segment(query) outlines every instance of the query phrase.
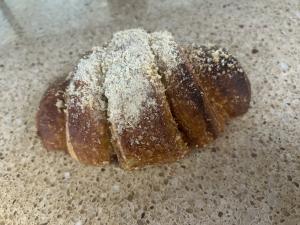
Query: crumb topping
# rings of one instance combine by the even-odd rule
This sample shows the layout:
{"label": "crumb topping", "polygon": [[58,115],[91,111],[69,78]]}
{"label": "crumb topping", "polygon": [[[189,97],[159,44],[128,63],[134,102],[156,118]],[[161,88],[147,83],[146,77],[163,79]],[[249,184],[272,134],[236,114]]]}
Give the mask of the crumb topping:
{"label": "crumb topping", "polygon": [[213,74],[213,78],[217,79],[218,76],[227,76],[231,79],[235,72],[243,73],[244,71],[240,66],[238,62],[226,49],[215,46],[211,47],[207,47],[194,45],[187,51],[190,51],[190,54],[187,54],[188,58],[189,58],[193,65],[197,65],[197,67],[204,73],[200,73],[203,77],[206,74]]}
{"label": "crumb topping", "polygon": [[[173,37],[171,33],[170,33],[166,31],[162,32],[155,32],[151,34],[151,36],[150,41],[152,50],[155,55],[160,63],[163,63],[167,70],[171,70],[176,68],[180,63],[182,63],[181,57],[179,57],[179,55],[178,46]],[[166,74],[170,75],[169,73]]]}
{"label": "crumb topping", "polygon": [[[136,127],[140,121],[142,112],[155,108],[158,104],[155,97],[158,91],[164,92],[161,82],[161,78],[158,74],[158,70],[157,66],[166,70],[164,74],[171,77],[172,70],[177,68],[182,62],[180,55],[180,50],[171,33],[167,32],[160,32],[148,33],[141,29],[132,29],[115,33],[111,41],[107,44],[105,48],[96,47],[88,54],[81,59],[72,76],[73,76],[67,91],[70,100],[67,104],[79,104],[83,111],[88,107],[97,111],[107,111],[108,119],[120,135],[124,129]],[[192,53],[187,55],[192,63],[197,65],[197,69],[202,71],[201,75],[210,74],[215,80],[219,76],[232,76],[234,71],[243,72],[237,61],[223,48],[211,47],[194,46],[188,50]],[[57,102],[57,108],[61,107],[60,102]],[[80,101],[75,101],[75,96]]]}
{"label": "crumb topping", "polygon": [[110,43],[108,44],[106,56],[104,60],[104,65],[106,76],[104,84],[105,94],[108,100],[108,118],[112,124],[116,127],[117,132],[120,133],[126,128],[135,127],[140,120],[141,113],[148,109],[155,107],[157,103],[154,97],[154,85],[160,78],[157,73],[154,57],[149,45],[149,34],[140,29],[133,29],[115,33]]}
{"label": "crumb topping", "polygon": [[58,111],[61,112],[64,110],[65,106],[64,102],[62,101],[64,100],[58,99],[57,100],[55,106],[56,106]]}
{"label": "crumb topping", "polygon": [[[106,102],[105,102],[103,85],[104,79],[104,75],[102,72],[101,63],[103,60],[105,50],[99,47],[94,47],[91,52],[84,56],[79,62],[72,76],[73,76],[69,86],[67,89],[68,99],[68,104],[75,104],[81,108],[83,112],[87,106],[88,107],[97,111],[106,111]],[[78,100],[74,99],[80,99]]]}

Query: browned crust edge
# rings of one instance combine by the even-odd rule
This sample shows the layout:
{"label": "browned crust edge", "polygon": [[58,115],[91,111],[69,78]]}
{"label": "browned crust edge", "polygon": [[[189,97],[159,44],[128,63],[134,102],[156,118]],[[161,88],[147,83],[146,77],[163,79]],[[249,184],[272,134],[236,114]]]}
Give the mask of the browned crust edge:
{"label": "browned crust edge", "polygon": [[65,132],[65,115],[64,111],[65,105],[65,90],[70,80],[64,78],[60,78],[50,85],[40,101],[38,110],[36,116],[36,120],[37,134],[41,139],[44,146],[47,150],[67,150]]}

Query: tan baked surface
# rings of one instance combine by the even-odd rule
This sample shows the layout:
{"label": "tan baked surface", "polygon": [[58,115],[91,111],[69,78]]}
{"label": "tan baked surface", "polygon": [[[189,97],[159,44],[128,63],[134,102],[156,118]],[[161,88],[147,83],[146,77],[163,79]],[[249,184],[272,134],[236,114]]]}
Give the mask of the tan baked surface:
{"label": "tan baked surface", "polygon": [[36,115],[36,123],[38,134],[43,142],[46,149],[51,150],[67,150],[66,142],[65,129],[65,112],[64,114],[65,106],[65,90],[69,83],[69,80],[59,79],[52,84],[47,90],[41,100],[38,111]]}

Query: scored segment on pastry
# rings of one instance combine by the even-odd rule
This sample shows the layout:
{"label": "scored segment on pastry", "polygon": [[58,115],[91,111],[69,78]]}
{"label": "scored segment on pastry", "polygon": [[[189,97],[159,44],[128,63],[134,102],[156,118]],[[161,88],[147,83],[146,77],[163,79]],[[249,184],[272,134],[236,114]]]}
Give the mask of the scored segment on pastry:
{"label": "scored segment on pastry", "polygon": [[192,45],[184,47],[177,44],[171,34],[167,32],[160,32],[148,33],[141,29],[132,29],[115,33],[112,39],[105,48],[95,47],[80,60],[78,65],[67,79],[50,86],[41,101],[36,117],[38,134],[47,149],[67,149],[72,157],[81,162],[94,165],[106,164],[112,161],[115,154],[122,168],[127,169],[140,168],[147,165],[167,163],[175,161],[185,156],[190,150],[186,145],[200,147],[209,143],[222,132],[227,121],[231,118],[245,113],[249,107],[251,92],[249,80],[237,60],[224,49],[216,47],[207,47]]}
{"label": "scored segment on pastry", "polygon": [[111,124],[112,135],[119,161],[122,167],[129,169],[143,166],[149,164],[161,163],[174,161],[184,156],[188,151],[188,149],[183,141],[170,111],[168,103],[166,99],[163,86],[161,82],[161,78],[158,74],[154,56],[149,45],[149,34],[139,29],[135,29],[116,33],[107,48],[108,52],[104,61],[106,69],[105,90],[105,94],[108,100],[108,117]]}
{"label": "scored segment on pastry", "polygon": [[65,90],[68,85],[70,81],[69,79],[60,79],[55,82],[48,88],[40,102],[39,109],[36,116],[37,132],[43,143],[43,144],[47,150],[67,150],[66,144],[65,127],[65,115],[64,111],[65,107],[65,99],[64,101],[65,94]]}
{"label": "scored segment on pastry", "polygon": [[150,42],[152,50],[156,57],[160,74],[162,75],[164,84],[166,88],[166,92],[173,115],[186,137],[188,143],[193,146],[203,146],[211,141],[216,135],[217,126],[219,122],[207,104],[206,96],[200,85],[198,85],[197,81],[189,71],[187,66],[187,62],[183,54],[181,53],[179,48],[172,35],[168,32],[153,32],[151,36]]}
{"label": "scored segment on pastry", "polygon": [[66,129],[67,145],[68,151],[73,158],[84,163],[95,165],[109,163],[113,154],[110,142],[109,125],[106,116],[106,110],[107,104],[104,95],[103,82],[104,84],[104,76],[101,65],[105,53],[103,49],[99,48],[94,48],[91,52],[87,53],[80,61],[73,74],[72,79],[67,89],[67,96],[66,100],[67,104],[66,115]]}
{"label": "scored segment on pastry", "polygon": [[249,107],[251,96],[251,92],[250,83],[243,69],[237,60],[226,49],[215,46],[208,47],[196,45],[183,47],[183,50],[188,59],[191,71],[195,76],[198,82],[203,88],[204,91],[208,97],[210,104],[216,108],[216,114],[223,118],[226,122],[229,118],[241,115],[247,111]]}

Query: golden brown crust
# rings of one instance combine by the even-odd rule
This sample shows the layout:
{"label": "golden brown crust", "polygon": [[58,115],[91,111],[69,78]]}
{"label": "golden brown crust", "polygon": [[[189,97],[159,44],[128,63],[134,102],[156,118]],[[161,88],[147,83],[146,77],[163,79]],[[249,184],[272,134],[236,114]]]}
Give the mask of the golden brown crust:
{"label": "golden brown crust", "polygon": [[210,124],[208,120],[212,119],[211,112],[207,110],[204,106],[204,99],[205,95],[201,88],[197,84],[193,77],[189,72],[185,64],[181,62],[176,68],[172,70],[170,76],[165,76],[164,66],[159,66],[160,74],[162,74],[164,78],[164,84],[166,88],[166,93],[171,109],[173,115],[180,129],[184,135],[186,141],[192,146],[203,146],[213,140],[214,134],[212,131]]}
{"label": "golden brown crust", "polygon": [[159,73],[163,78],[163,82],[166,89],[166,93],[171,109],[173,115],[181,130],[190,146],[194,146],[201,147],[213,140],[223,129],[224,124],[220,119],[214,109],[209,103],[208,99],[201,85],[198,84],[198,78],[191,72],[192,68],[185,56],[181,51],[173,37],[169,32],[155,32],[151,34],[151,39],[150,43],[152,50],[156,57],[156,63],[159,69]]}
{"label": "golden brown crust", "polygon": [[159,106],[142,114],[142,118],[136,128],[127,128],[122,134],[113,136],[115,144],[119,162],[122,168],[130,170],[148,165],[161,164],[169,162],[173,162],[185,156],[189,151],[186,145],[183,141],[180,133],[173,118],[168,105],[164,96],[157,95],[156,98]]}
{"label": "golden brown crust", "polygon": [[[83,87],[89,88],[85,82],[79,80],[73,81],[69,84],[74,88],[73,92],[70,91],[70,86],[67,92],[66,125],[67,148],[70,155],[75,159],[83,163],[88,164],[95,165],[108,164],[111,160],[113,153],[110,140],[109,124],[107,120],[106,111],[100,110],[97,99],[103,96],[95,96],[91,99],[93,106],[83,104],[83,99],[88,94],[83,91]],[[75,91],[77,95],[74,95]]]}
{"label": "golden brown crust", "polygon": [[55,82],[48,88],[40,102],[39,108],[36,117],[36,123],[38,136],[40,137],[44,145],[47,150],[66,150],[67,148],[66,144],[65,129],[65,121],[64,106],[65,102],[64,97],[65,90],[70,80],[64,80],[60,79]]}
{"label": "golden brown crust", "polygon": [[68,150],[71,156],[77,160],[86,164],[98,165],[102,164],[106,164],[110,162],[112,155],[112,149],[110,143],[109,129],[108,122],[105,117],[102,119],[100,119],[98,113],[100,114],[102,112],[96,112],[92,110],[87,108],[83,112],[76,102],[80,99],[74,99],[75,104],[69,105],[66,111],[67,117],[66,123],[67,131],[67,138]]}
{"label": "golden brown crust", "polygon": [[184,50],[187,57],[192,68],[191,69],[208,98],[211,104],[215,109],[216,112],[225,123],[229,117],[234,117],[245,113],[249,107],[251,96],[251,92],[250,83],[244,71],[237,60],[225,49],[214,46],[209,48],[207,47],[194,45],[185,48]]}

